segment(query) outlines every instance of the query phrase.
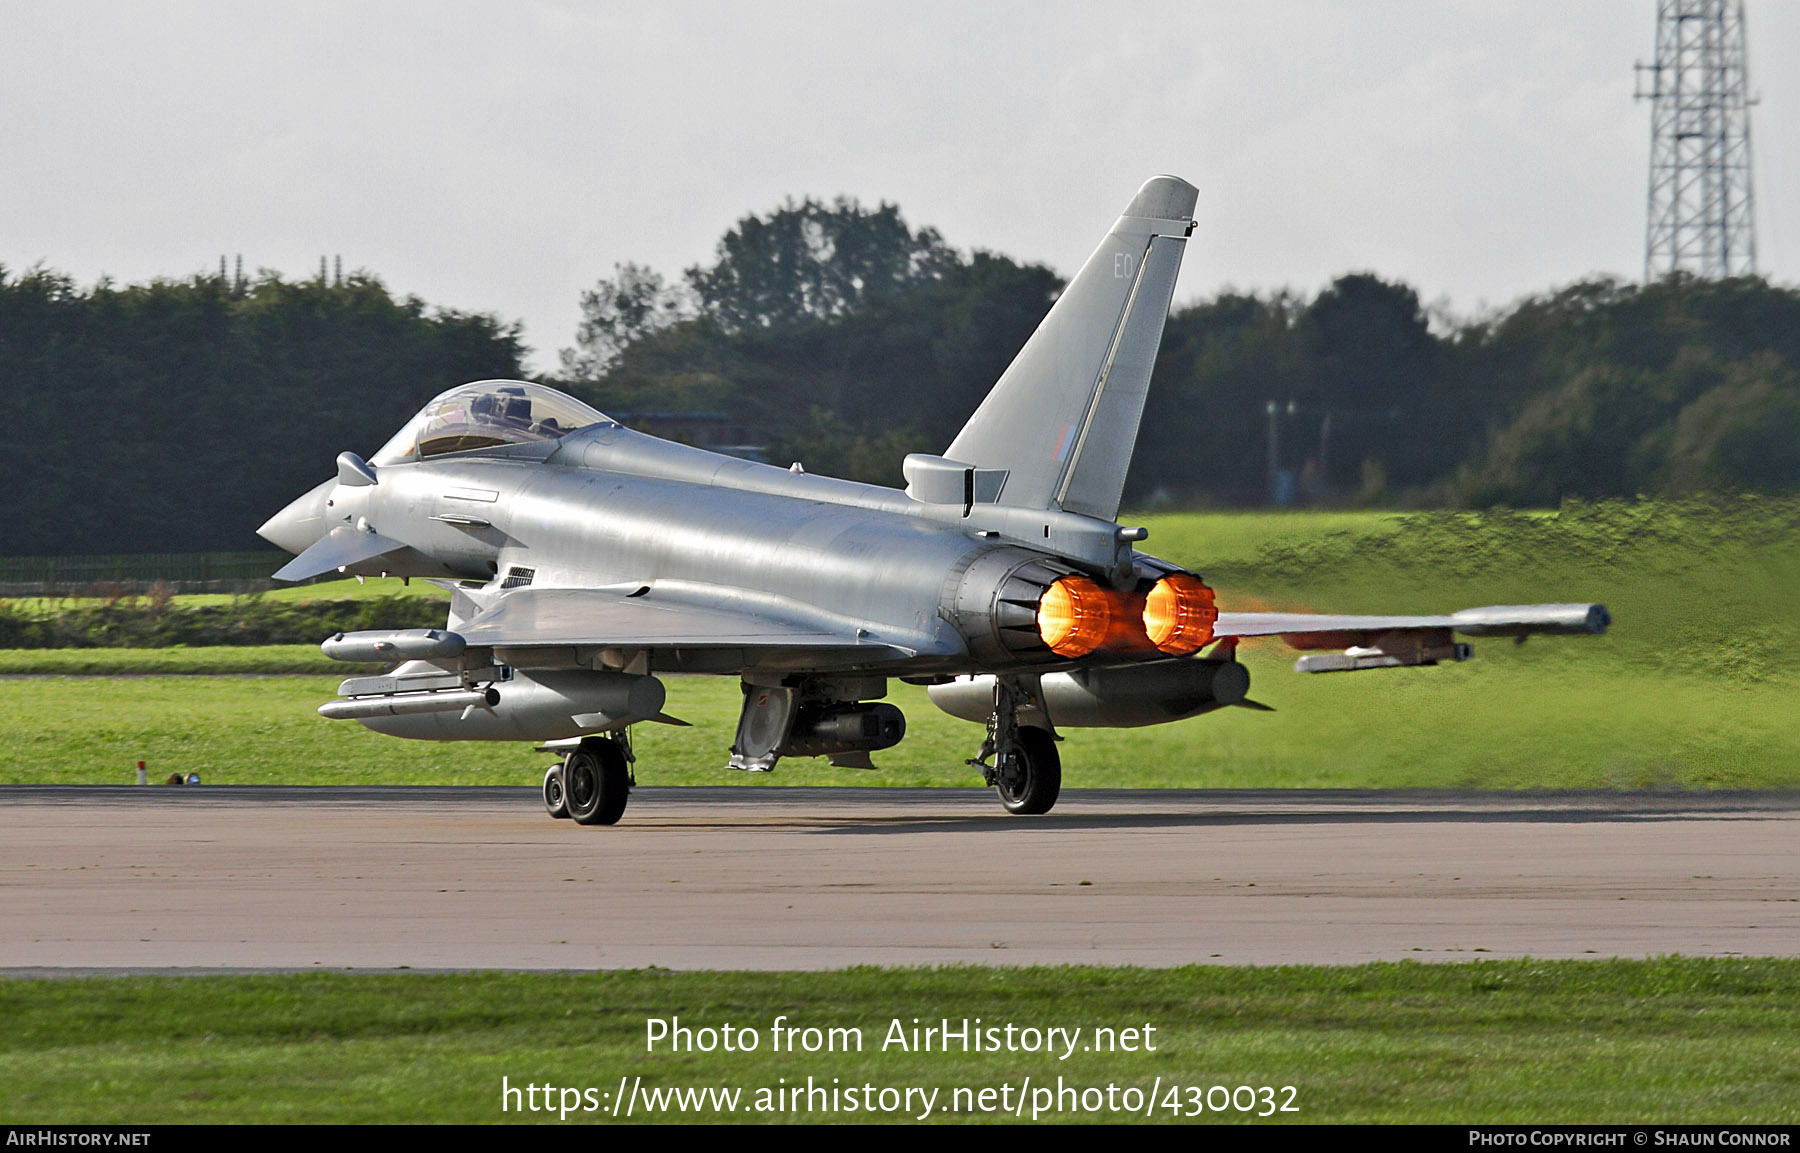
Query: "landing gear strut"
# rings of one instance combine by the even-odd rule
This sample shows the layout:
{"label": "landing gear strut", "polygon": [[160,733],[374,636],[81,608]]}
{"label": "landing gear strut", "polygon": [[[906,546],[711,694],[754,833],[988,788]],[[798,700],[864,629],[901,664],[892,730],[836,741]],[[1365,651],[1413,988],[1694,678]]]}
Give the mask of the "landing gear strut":
{"label": "landing gear strut", "polygon": [[994,788],[1005,810],[1016,815],[1038,815],[1049,812],[1059,797],[1061,782],[1061,767],[1053,733],[1046,727],[1021,723],[1021,711],[1033,719],[1049,720],[1029,685],[1004,678],[996,678],[996,707],[989,720],[988,735],[977,757],[967,763],[981,770],[985,782]]}
{"label": "landing gear strut", "polygon": [[[560,792],[567,816],[582,825],[610,825],[618,822],[626,808],[631,784],[625,748],[619,741],[608,738],[589,738],[569,754],[563,765],[550,772],[560,777]],[[553,817],[559,815],[551,805],[552,784],[548,774],[545,783],[545,802]]]}

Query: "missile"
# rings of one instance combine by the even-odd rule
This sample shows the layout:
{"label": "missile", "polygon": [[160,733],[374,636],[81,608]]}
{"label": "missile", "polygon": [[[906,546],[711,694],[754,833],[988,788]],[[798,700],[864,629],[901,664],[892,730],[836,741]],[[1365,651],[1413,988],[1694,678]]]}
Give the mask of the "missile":
{"label": "missile", "polygon": [[496,688],[382,694],[373,696],[330,701],[318,708],[319,714],[329,719],[356,719],[454,711],[459,712],[472,708],[490,709],[499,704],[500,694]]}
{"label": "missile", "polygon": [[337,633],[320,644],[324,656],[341,661],[367,663],[390,661],[457,657],[466,647],[463,637],[456,633],[438,629],[408,629],[404,630],[378,630]]}

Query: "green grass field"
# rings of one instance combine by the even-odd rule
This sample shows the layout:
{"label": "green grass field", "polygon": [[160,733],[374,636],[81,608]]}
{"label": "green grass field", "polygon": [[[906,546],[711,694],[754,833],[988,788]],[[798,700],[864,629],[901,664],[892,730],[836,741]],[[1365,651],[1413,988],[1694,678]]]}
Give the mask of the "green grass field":
{"label": "green grass field", "polygon": [[[1227,608],[1306,608],[1352,612],[1435,612],[1525,601],[1605,601],[1617,619],[1608,636],[1480,641],[1466,664],[1324,676],[1293,675],[1292,653],[1275,642],[1243,646],[1254,698],[1277,712],[1234,709],[1151,729],[1066,731],[1062,753],[1068,786],[1336,786],[1340,788],[1789,788],[1800,785],[1800,596],[1800,501],[1736,500],[1716,503],[1574,505],[1560,514],[1206,513],[1147,517],[1150,549],[1207,573]],[[522,745],[442,745],[393,740],[312,712],[353,669],[323,659],[309,645],[267,648],[51,649],[0,652],[0,673],[311,673],[307,676],[18,677],[0,688],[12,705],[0,717],[0,782],[127,782],[136,760],[214,781],[295,784],[533,782],[545,759]],[[730,678],[670,678],[670,711],[694,728],[641,725],[635,732],[642,781],[765,784],[977,784],[965,761],[976,749],[980,729],[939,713],[918,689],[895,683],[891,699],[907,713],[907,738],[866,773],[793,758],[767,777],[722,772],[739,698]],[[339,581],[289,593],[337,597],[356,584]],[[368,581],[369,596],[398,589],[398,581]]]}
{"label": "green grass field", "polygon": [[[755,1113],[756,1089],[803,1083],[935,1088],[940,1110],[956,1088],[1047,1086],[1136,1088],[1139,1111],[1066,1109],[1041,1096],[1042,1121],[1146,1121],[1144,1099],[1155,1089],[1149,1120],[1193,1123],[1378,1122],[1794,1123],[1800,1120],[1800,961],[1663,959],[1651,961],[1383,964],[1348,967],[1129,969],[857,969],[827,973],[678,973],[659,970],[585,974],[344,975],[0,981],[0,1123],[392,1122],[612,1122],[603,1113],[501,1112],[501,1082],[594,1089],[597,1104],[626,1077],[651,1090],[721,1086],[744,1093],[735,1114],[634,1108],[632,1120],[869,1120],[869,1114]],[[908,1029],[912,1018],[1084,1029],[1155,1026],[1153,1053],[910,1052],[881,1048],[895,1017]],[[647,1053],[646,1019],[679,1017],[684,1025],[757,1029],[754,1053]],[[861,1053],[773,1053],[770,1026],[784,1013],[792,1025],[861,1029]],[[1293,1113],[1193,1110],[1212,1087],[1248,1087],[1270,1086]],[[1001,1119],[967,1112],[935,1114],[936,1121]]]}
{"label": "green grass field", "polygon": [[[1306,676],[1291,672],[1293,654],[1273,641],[1242,648],[1256,698],[1278,711],[1230,710],[1171,725],[1135,730],[1067,730],[1062,748],[1067,785],[1228,787],[1775,788],[1800,786],[1800,687],[1793,654],[1800,651],[1800,502],[1746,500],[1720,503],[1576,505],[1558,515],[1329,513],[1167,515],[1148,518],[1151,550],[1206,572],[1225,607],[1355,611],[1446,611],[1477,604],[1600,599],[1617,620],[1607,637],[1475,641],[1475,660],[1439,667]],[[0,715],[0,782],[107,782],[128,781],[136,759],[220,783],[533,783],[546,758],[519,745],[398,742],[312,712],[353,669],[322,660],[308,645],[250,649],[58,650],[0,652],[0,673],[261,672],[323,675],[249,678],[11,679],[0,690],[14,705]],[[964,761],[980,742],[979,728],[940,714],[919,690],[895,683],[892,698],[908,716],[907,741],[876,758],[879,772],[829,768],[822,760],[785,760],[775,775],[750,777],[722,771],[739,697],[733,679],[670,678],[668,711],[696,727],[638,726],[639,779],[657,783],[917,785],[979,783]],[[339,597],[347,582],[334,582],[313,595]],[[370,580],[371,596],[399,585]]]}
{"label": "green grass field", "polygon": [[[322,600],[362,600],[399,595],[439,600],[448,603],[449,593],[423,580],[405,582],[397,578],[372,578],[360,581],[350,577],[309,584],[279,586],[264,592],[249,594],[185,594],[170,599],[190,606],[229,604],[249,596],[283,602],[304,602]],[[9,602],[33,613],[54,611],[60,606],[94,603],[114,598],[72,597],[32,597],[10,598]],[[145,601],[146,597],[125,596],[124,600]]]}
{"label": "green grass field", "polygon": [[[1249,654],[1258,698],[1278,708],[1274,714],[1232,710],[1166,726],[1128,730],[1069,730],[1061,747],[1068,787],[1783,788],[1800,784],[1800,738],[1794,726],[1795,692],[1782,684],[1720,690],[1699,677],[1590,675],[1588,669],[1475,666],[1303,679],[1286,670],[1286,657]],[[0,717],[0,783],[129,783],[140,758],[159,774],[196,772],[212,784],[534,784],[548,758],[521,744],[413,742],[384,738],[353,723],[324,721],[313,711],[335,691],[337,676],[25,678],[0,683],[8,708]],[[902,745],[875,756],[878,772],[831,768],[821,759],[788,759],[768,776],[723,771],[739,698],[735,682],[724,678],[671,678],[668,710],[695,727],[640,726],[634,731],[640,781],[657,784],[979,785],[979,776],[963,763],[980,741],[980,729],[936,711],[919,688],[896,685],[890,698],[907,713],[909,733]]]}
{"label": "green grass field", "polygon": [[[385,975],[0,980],[0,1122],[500,1122],[500,1079],[613,1092],[624,1075],[648,1088],[763,1087],[806,1079],[949,1091],[1064,1079],[1075,1086],[1294,1086],[1298,1111],[1255,1122],[1800,1122],[1800,961],[1665,960],[1253,968],[853,970],[823,974],[668,973]],[[1235,710],[1148,730],[1069,730],[1062,751],[1069,786],[1608,788],[1792,788],[1800,785],[1800,596],[1800,501],[1574,506],[1557,515],[1332,513],[1154,515],[1148,549],[1206,572],[1225,607],[1418,612],[1521,601],[1604,600],[1618,620],[1608,637],[1482,643],[1466,665],[1304,677],[1279,645],[1245,646],[1255,697],[1278,711]],[[535,783],[548,758],[521,745],[400,742],[313,713],[352,668],[324,661],[310,645],[252,648],[0,652],[0,783],[126,783],[141,758],[156,776],[197,771],[207,783]],[[894,685],[910,734],[872,773],[789,759],[770,777],[722,771],[739,697],[732,679],[672,678],[668,710],[696,727],[638,726],[639,779],[649,783],[973,785],[978,728],[936,712],[916,688]],[[890,1019],[915,1016],[1065,1026],[1156,1024],[1156,1054],[911,1054],[877,1051]],[[766,1027],[783,1012],[797,1023],[863,1027],[870,1049],[857,1055],[682,1055],[644,1052],[646,1016]],[[340,582],[272,595],[338,598],[352,587]],[[1209,1112],[1183,1121],[1242,1122],[1251,1116]],[[398,583],[370,581],[358,595],[389,594]],[[1124,1121],[1104,1111],[1057,1120]]]}
{"label": "green grass field", "polygon": [[[316,645],[221,646],[137,648],[0,649],[0,676],[213,676],[233,674],[306,674],[341,678],[357,668],[324,657]],[[387,666],[369,666],[376,671]]]}

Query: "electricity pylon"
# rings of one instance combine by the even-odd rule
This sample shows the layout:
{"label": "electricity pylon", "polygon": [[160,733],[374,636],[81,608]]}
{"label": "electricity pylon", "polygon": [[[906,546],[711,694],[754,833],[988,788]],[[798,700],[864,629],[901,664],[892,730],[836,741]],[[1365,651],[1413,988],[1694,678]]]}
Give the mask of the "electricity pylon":
{"label": "electricity pylon", "polygon": [[1638,98],[1652,101],[1652,128],[1645,258],[1645,281],[1678,271],[1710,278],[1754,274],[1756,262],[1749,107],[1754,102],[1749,93],[1743,0],[1659,0],[1655,63],[1637,65]]}

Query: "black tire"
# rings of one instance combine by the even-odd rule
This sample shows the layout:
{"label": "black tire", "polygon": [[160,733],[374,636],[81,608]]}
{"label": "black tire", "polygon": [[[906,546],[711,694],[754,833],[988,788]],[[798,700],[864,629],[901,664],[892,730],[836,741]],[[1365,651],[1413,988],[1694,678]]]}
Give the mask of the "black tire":
{"label": "black tire", "polygon": [[1034,727],[1020,727],[1016,740],[1016,772],[996,783],[996,790],[1005,809],[1014,815],[1038,815],[1046,813],[1053,807],[1060,793],[1061,777],[1060,757],[1053,736],[1045,729]]}
{"label": "black tire", "polygon": [[581,825],[609,825],[617,823],[626,807],[631,783],[623,752],[615,741],[597,740],[584,745],[569,756],[563,767],[565,801],[571,818]]}
{"label": "black tire", "polygon": [[570,815],[567,806],[563,778],[563,766],[559,764],[550,767],[545,774],[542,787],[542,795],[546,810],[553,819],[569,819]]}

